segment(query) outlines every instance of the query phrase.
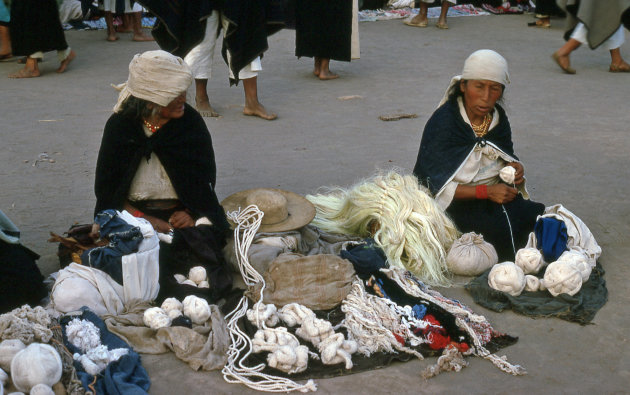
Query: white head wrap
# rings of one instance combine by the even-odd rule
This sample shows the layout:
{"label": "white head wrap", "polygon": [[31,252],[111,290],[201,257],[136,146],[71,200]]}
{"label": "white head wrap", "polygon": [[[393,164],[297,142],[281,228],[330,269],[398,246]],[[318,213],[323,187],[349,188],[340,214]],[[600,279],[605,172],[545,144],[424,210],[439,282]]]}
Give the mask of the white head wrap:
{"label": "white head wrap", "polygon": [[457,84],[462,80],[488,80],[500,83],[505,86],[510,83],[507,61],[498,53],[492,50],[486,49],[474,51],[466,60],[461,75],[453,77],[438,107],[445,103],[448,99],[448,94],[452,87]]}
{"label": "white head wrap", "polygon": [[135,55],[129,65],[129,74],[127,82],[117,85],[113,85],[120,93],[116,104],[112,110],[119,113],[124,102],[131,96],[149,101],[162,106],[166,106],[181,94],[188,89],[193,80],[192,72],[183,59],[162,50],[154,50]]}

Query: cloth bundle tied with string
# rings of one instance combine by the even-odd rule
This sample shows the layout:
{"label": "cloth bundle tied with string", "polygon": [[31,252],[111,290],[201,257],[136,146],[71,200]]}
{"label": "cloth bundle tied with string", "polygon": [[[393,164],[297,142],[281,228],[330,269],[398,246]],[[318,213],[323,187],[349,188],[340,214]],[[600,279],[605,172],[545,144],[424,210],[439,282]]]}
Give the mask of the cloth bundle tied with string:
{"label": "cloth bundle tied with string", "polygon": [[112,86],[120,92],[117,102],[113,109],[114,112],[119,112],[124,102],[131,96],[157,104],[164,107],[188,89],[193,80],[192,72],[183,59],[162,50],[154,50],[135,55],[129,65],[129,73],[128,80],[124,83]]}

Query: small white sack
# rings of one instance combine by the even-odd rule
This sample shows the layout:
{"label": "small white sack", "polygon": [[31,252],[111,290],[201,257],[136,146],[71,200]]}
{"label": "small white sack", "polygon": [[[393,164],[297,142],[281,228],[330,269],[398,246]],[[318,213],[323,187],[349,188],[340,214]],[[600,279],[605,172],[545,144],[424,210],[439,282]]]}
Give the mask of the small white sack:
{"label": "small white sack", "polygon": [[449,271],[456,275],[469,276],[477,276],[498,263],[498,257],[495,248],[489,243],[483,240],[483,236],[472,232],[464,234],[454,242],[447,256],[446,261]]}

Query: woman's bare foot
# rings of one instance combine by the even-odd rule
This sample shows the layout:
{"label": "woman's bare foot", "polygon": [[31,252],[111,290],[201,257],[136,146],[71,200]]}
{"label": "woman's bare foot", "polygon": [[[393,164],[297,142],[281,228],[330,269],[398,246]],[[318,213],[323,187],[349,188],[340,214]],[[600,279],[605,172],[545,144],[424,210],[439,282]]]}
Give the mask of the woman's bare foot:
{"label": "woman's bare foot", "polygon": [[76,53],[72,50],[71,51],[67,57],[62,61],[58,69],[57,68],[57,73],[63,73],[66,69],[70,62],[76,57]]}
{"label": "woman's bare foot", "polygon": [[196,99],[196,108],[202,117],[218,117],[221,115],[215,111],[210,104],[208,99],[202,100]]}
{"label": "woman's bare foot", "polygon": [[21,78],[30,78],[39,77],[40,73],[38,69],[34,70],[33,70],[29,68],[25,67],[15,73],[9,74],[8,77],[16,79]]}
{"label": "woman's bare foot", "polygon": [[419,13],[410,20],[411,25],[422,26],[427,26],[428,24],[428,18],[426,13],[419,12]]}
{"label": "woman's bare foot", "polygon": [[314,65],[313,74],[318,77],[319,77],[321,69],[321,58],[317,57],[314,57]]}
{"label": "woman's bare foot", "polygon": [[243,114],[249,116],[256,116],[266,120],[273,120],[277,118],[277,114],[268,112],[262,104],[258,103],[251,106],[245,105],[243,110]]}
{"label": "woman's bare foot", "polygon": [[336,74],[331,72],[330,70],[322,70],[319,74],[318,76],[320,80],[330,80],[334,79],[339,78],[339,75]]}
{"label": "woman's bare foot", "polygon": [[110,42],[114,42],[118,40],[118,37],[114,34],[109,33],[106,39],[106,40]]}
{"label": "woman's bare foot", "polygon": [[150,41],[155,41],[153,37],[148,36],[142,33],[134,33],[132,40],[133,41],[143,42]]}

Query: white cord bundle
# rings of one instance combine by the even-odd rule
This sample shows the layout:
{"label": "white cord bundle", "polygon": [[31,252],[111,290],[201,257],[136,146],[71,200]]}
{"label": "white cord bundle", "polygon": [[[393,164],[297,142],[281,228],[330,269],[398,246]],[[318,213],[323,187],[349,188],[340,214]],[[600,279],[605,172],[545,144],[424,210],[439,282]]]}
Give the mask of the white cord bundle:
{"label": "white cord bundle", "polygon": [[503,371],[515,375],[522,375],[526,374],[526,370],[519,365],[514,365],[508,362],[505,356],[499,357],[489,352],[482,343],[480,337],[471,326],[471,322],[480,325],[490,326],[485,317],[475,314],[471,311],[459,305],[452,303],[448,303],[435,297],[430,293],[423,290],[416,284],[404,275],[405,271],[395,267],[388,269],[380,269],[385,273],[401,287],[407,294],[418,297],[435,304],[456,317],[456,325],[468,333],[474,344],[474,354],[490,361],[498,368]]}
{"label": "white cord bundle", "polygon": [[262,303],[254,306],[256,308],[256,312],[252,309],[247,310],[247,319],[259,328],[263,327],[262,326],[261,322],[264,322],[266,326],[273,327],[277,325],[280,319],[279,319],[276,306],[272,304],[266,305]]}
{"label": "white cord bundle", "polygon": [[[289,379],[270,375],[261,372],[266,365],[262,364],[252,367],[243,366],[243,361],[252,353],[252,341],[238,326],[238,321],[246,314],[248,306],[247,297],[244,296],[235,309],[226,316],[231,342],[227,354],[227,362],[222,371],[225,380],[230,383],[240,383],[256,390],[268,392],[283,392],[298,391],[303,392],[316,391],[317,387],[313,381],[309,380],[304,384],[299,384]],[[245,284],[250,287],[258,283],[262,283],[258,304],[262,304],[265,283],[263,278],[251,265],[248,260],[248,251],[262,220],[264,214],[256,206],[252,205],[240,211],[228,212],[228,216],[236,225],[234,232],[235,251],[240,271]],[[261,322],[263,330],[279,331],[279,329],[266,329],[264,321]],[[256,304],[254,308],[255,315],[260,314]]]}
{"label": "white cord bundle", "polygon": [[301,345],[296,337],[284,328],[278,328],[274,329],[259,329],[252,340],[253,352],[256,353],[264,351],[270,352],[267,357],[268,365],[290,374],[304,371],[308,365],[309,352],[307,347]]}
{"label": "white cord bundle", "polygon": [[358,349],[357,341],[347,340],[346,341],[342,333],[333,333],[333,334],[321,341],[317,347],[320,352],[322,363],[328,365],[332,365],[345,362],[345,369],[352,369],[353,365],[351,358],[351,354],[355,353]]}
{"label": "white cord bundle", "polygon": [[490,287],[496,290],[507,293],[513,296],[517,296],[521,294],[526,284],[525,277],[522,269],[513,262],[503,262],[493,266],[488,276],[488,283]]}
{"label": "white cord bundle", "polygon": [[331,323],[325,320],[319,319],[313,315],[305,318],[302,323],[301,327],[296,330],[296,335],[312,343],[315,347],[319,346],[320,342],[334,334],[334,330]]}
{"label": "white cord bundle", "polygon": [[302,325],[303,321],[308,317],[314,317],[315,315],[312,310],[304,306],[297,303],[291,303],[282,307],[278,312],[279,317],[287,326],[292,327],[296,325]]}
{"label": "white cord bundle", "polygon": [[372,353],[379,352],[396,353],[396,350],[411,354],[422,360],[422,354],[399,343],[394,334],[404,334],[409,337],[410,331],[401,321],[399,316],[387,303],[385,299],[366,293],[360,281],[355,281],[352,286],[352,291],[342,303],[341,309],[346,315],[341,324],[347,329],[349,339],[357,342],[359,353],[369,357]]}

